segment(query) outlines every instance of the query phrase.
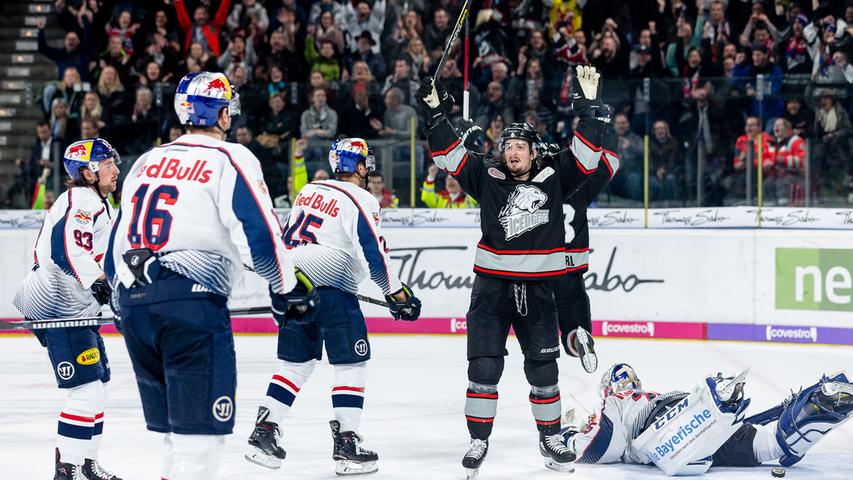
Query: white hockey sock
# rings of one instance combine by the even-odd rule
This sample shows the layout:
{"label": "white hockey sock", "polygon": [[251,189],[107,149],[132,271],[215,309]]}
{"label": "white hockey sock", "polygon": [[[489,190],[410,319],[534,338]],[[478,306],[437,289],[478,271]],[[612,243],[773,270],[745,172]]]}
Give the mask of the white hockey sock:
{"label": "white hockey sock", "polygon": [[340,432],[345,432],[349,431],[358,432],[362,416],[364,400],[364,390],[367,378],[366,361],[354,364],[335,365],[335,382],[332,389],[332,402],[335,419],[341,424]]}
{"label": "white hockey sock", "polygon": [[188,435],[171,433],[170,437],[172,442],[172,466],[167,477],[168,480],[210,480],[216,478],[225,439],[225,435]]}
{"label": "white hockey sock", "polygon": [[99,447],[101,442],[104,422],[104,412],[102,411],[95,415],[95,420],[92,438],[90,444],[89,452],[86,457],[88,459],[97,459]]}
{"label": "white hockey sock", "polygon": [[279,424],[289,411],[300,389],[311,374],[316,364],[316,360],[300,363],[282,361],[282,365],[278,372],[272,376],[266,395],[261,405],[269,410],[267,421]]}
{"label": "white hockey sock", "polygon": [[775,426],[772,428],[766,425],[754,425],[756,432],[753,441],[753,452],[755,457],[758,462],[764,462],[773,460],[777,460],[783,456],[784,452],[776,439],[775,430]]}
{"label": "white hockey sock", "polygon": [[92,440],[96,423],[96,415],[102,412],[104,395],[103,383],[98,380],[68,390],[68,395],[59,416],[58,425],[57,448],[59,449],[61,462],[82,465],[85,459],[90,457],[92,450]]}
{"label": "white hockey sock", "polygon": [[171,438],[171,433],[164,434],[163,442],[165,450],[164,459],[161,471],[161,480],[169,480],[169,476],[174,463],[174,455],[173,446]]}

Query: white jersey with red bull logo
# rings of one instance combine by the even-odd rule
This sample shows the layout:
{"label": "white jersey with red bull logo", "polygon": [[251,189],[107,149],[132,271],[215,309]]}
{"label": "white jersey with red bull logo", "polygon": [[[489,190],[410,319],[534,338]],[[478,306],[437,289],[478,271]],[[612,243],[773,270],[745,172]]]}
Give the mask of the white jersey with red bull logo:
{"label": "white jersey with red bull logo", "polygon": [[34,247],[34,268],[25,279],[15,294],[13,302],[16,307],[25,317],[33,320],[89,316],[97,314],[100,308],[89,288],[103,273],[101,262],[107,249],[109,235],[115,214],[111,206],[90,187],[74,187],[60,195],[47,214]]}
{"label": "white jersey with red bull logo", "polygon": [[670,392],[663,394],[637,390],[628,390],[623,392],[608,395],[596,412],[589,417],[582,431],[571,436],[567,445],[577,456],[579,463],[636,463],[645,464],[649,462],[632,450],[631,444],[641,433],[648,418],[658,403],[676,396],[684,396],[684,392]]}
{"label": "white jersey with red bull logo", "polygon": [[334,180],[312,182],[304,187],[294,201],[284,236],[285,242],[292,251],[294,264],[317,286],[330,286],[352,293],[357,293],[358,285],[368,274],[386,295],[399,291],[402,287],[400,280],[392,270],[380,224],[380,207],[375,197],[366,190],[349,182]]}
{"label": "white jersey with red bull logo", "polygon": [[293,266],[281,237],[282,229],[274,212],[258,159],[242,145],[217,140],[205,135],[185,134],[172,143],[153,148],[136,161],[123,184],[121,210],[111,237],[105,268],[111,279],[114,275],[126,287],[133,285],[134,277],[121,256],[130,249],[149,248],[158,255],[163,266],[197,282],[216,293],[227,296],[246,264],[269,282],[275,293],[287,293],[296,285]]}

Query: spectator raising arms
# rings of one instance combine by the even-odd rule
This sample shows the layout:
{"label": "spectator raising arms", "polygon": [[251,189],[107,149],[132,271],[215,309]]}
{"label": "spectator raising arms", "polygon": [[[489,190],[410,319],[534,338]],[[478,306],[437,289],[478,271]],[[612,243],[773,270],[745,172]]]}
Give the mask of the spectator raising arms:
{"label": "spectator raising arms", "polygon": [[219,38],[222,28],[225,25],[231,0],[221,0],[219,7],[212,22],[210,20],[210,13],[207,6],[201,4],[194,9],[192,21],[188,15],[184,0],[174,0],[175,8],[179,24],[185,35],[184,47],[187,51],[193,42],[199,43],[205,52],[210,52],[217,58],[221,53]]}

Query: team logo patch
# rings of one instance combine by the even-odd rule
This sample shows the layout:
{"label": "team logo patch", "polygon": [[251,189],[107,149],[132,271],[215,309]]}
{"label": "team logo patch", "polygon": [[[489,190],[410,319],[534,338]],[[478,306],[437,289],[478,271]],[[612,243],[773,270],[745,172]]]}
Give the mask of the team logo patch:
{"label": "team logo patch", "polygon": [[65,154],[65,158],[76,160],[88,160],[90,151],[92,146],[92,140],[87,142],[82,142],[78,144],[71,146],[66,150]]}
{"label": "team logo patch", "polygon": [[268,190],[266,185],[262,179],[260,179],[256,182],[258,182],[258,187],[261,192],[265,194],[268,194]]}
{"label": "team logo patch", "polygon": [[229,396],[221,396],[213,402],[212,409],[213,416],[220,422],[226,422],[230,420],[233,414],[233,402]]}
{"label": "team logo patch", "polygon": [[100,361],[100,353],[98,348],[90,348],[77,356],[76,362],[81,365],[91,365],[96,363]]}
{"label": "team logo patch", "polygon": [[360,356],[366,356],[368,352],[368,344],[364,339],[360,339],[355,343],[354,348],[355,353]]}
{"label": "team logo patch", "polygon": [[72,378],[75,374],[75,370],[74,365],[67,361],[63,361],[57,365],[56,370],[59,377],[64,380],[68,380]]}
{"label": "team logo patch", "polygon": [[506,178],[505,174],[496,168],[494,167],[489,167],[487,171],[489,175],[495,178],[502,180],[506,180]]}
{"label": "team logo patch", "polygon": [[74,216],[75,221],[80,224],[85,225],[91,222],[93,218],[93,213],[78,209]]}
{"label": "team logo patch", "polygon": [[501,210],[499,214],[499,220],[505,231],[505,239],[510,240],[548,222],[549,218],[549,210],[539,210],[547,202],[548,196],[536,186],[521,184],[508,196],[507,203]]}
{"label": "team logo patch", "polygon": [[380,222],[380,217],[379,213],[374,212],[373,214],[372,212],[372,216],[375,224],[378,226]]}

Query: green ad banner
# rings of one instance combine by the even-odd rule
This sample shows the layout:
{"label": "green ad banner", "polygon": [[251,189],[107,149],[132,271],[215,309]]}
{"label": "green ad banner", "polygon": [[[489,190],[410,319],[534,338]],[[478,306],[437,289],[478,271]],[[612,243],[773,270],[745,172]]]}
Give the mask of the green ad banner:
{"label": "green ad banner", "polygon": [[842,311],[853,311],[853,249],[777,248],[775,254],[775,305],[777,309],[792,310]]}

